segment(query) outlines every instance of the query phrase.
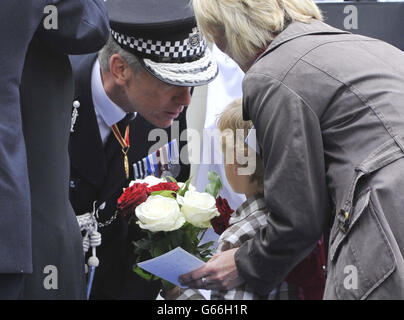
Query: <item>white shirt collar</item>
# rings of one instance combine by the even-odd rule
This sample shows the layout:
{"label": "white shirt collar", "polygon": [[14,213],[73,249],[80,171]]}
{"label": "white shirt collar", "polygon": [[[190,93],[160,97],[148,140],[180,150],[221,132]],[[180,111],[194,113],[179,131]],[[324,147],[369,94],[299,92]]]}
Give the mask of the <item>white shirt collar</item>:
{"label": "white shirt collar", "polygon": [[[101,75],[100,65],[97,59],[92,70],[91,86],[93,103],[97,113],[103,120],[108,127],[110,127],[115,124],[121,120],[126,116],[126,112],[124,111],[108,97],[103,86]],[[134,117],[137,116],[135,112]]]}

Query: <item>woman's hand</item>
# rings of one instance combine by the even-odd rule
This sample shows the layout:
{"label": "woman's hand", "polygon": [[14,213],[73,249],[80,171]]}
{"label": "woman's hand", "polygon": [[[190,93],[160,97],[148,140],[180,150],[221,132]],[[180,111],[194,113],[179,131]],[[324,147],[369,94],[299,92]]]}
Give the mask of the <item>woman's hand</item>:
{"label": "woman's hand", "polygon": [[234,256],[238,248],[234,248],[215,255],[202,267],[189,273],[180,276],[179,280],[183,286],[187,286],[191,288],[195,288],[211,290],[229,290],[238,286],[244,282],[239,273],[236,266]]}

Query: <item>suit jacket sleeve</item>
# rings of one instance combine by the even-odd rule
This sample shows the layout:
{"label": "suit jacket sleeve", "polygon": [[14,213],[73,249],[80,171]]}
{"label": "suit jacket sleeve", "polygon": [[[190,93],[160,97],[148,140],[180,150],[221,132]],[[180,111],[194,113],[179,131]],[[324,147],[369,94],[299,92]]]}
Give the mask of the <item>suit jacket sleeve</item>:
{"label": "suit jacket sleeve", "polygon": [[42,11],[46,1],[36,0],[19,1],[11,0],[3,0],[1,4],[0,17],[0,33],[2,41],[0,48],[0,132],[0,204],[1,210],[0,217],[0,273],[32,273],[31,222],[30,191],[29,185],[25,145],[22,127],[20,96],[19,88],[25,60],[29,44],[42,19]]}
{"label": "suit jacket sleeve", "polygon": [[255,238],[245,243],[236,253],[236,264],[241,275],[257,292],[264,294],[270,291],[283,280],[290,271],[312,250],[322,233],[329,211],[325,172],[323,144],[319,119],[310,107],[293,91],[281,82],[264,75],[251,73],[247,75],[243,83],[244,101],[243,99],[244,117],[252,120],[257,130],[257,140],[261,147],[265,170],[264,183],[266,204],[271,214],[268,218],[268,226],[262,228]]}
{"label": "suit jacket sleeve", "polygon": [[[61,52],[68,54],[85,54],[98,51],[103,47],[107,40],[109,35],[109,25],[107,13],[103,0],[59,0],[55,5],[57,9],[58,25],[58,29],[51,29],[47,30],[44,26],[40,29],[39,35],[42,40],[47,43],[53,48]],[[47,15],[45,12],[44,16],[46,20]]]}

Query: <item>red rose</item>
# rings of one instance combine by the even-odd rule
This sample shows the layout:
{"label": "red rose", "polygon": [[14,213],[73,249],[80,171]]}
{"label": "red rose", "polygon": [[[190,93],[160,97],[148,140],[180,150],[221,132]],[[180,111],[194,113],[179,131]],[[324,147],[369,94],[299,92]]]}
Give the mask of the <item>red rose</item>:
{"label": "red rose", "polygon": [[157,191],[170,190],[176,192],[179,190],[179,186],[176,183],[172,182],[163,182],[148,188],[149,193],[155,192]]}
{"label": "red rose", "polygon": [[118,200],[118,209],[124,218],[128,219],[135,214],[135,210],[138,205],[146,201],[149,194],[148,188],[146,183],[136,183],[130,187],[125,189],[124,193],[122,194]]}
{"label": "red rose", "polygon": [[227,200],[222,198],[219,196],[216,200],[216,206],[220,214],[220,216],[213,218],[211,221],[212,226],[215,232],[220,235],[229,227],[229,221],[232,213],[234,212],[229,205]]}

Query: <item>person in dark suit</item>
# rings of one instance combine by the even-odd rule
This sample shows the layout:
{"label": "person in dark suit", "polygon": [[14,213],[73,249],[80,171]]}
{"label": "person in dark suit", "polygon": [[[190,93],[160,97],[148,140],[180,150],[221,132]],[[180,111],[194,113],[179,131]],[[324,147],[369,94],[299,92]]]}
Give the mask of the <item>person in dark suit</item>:
{"label": "person in dark suit", "polygon": [[[97,118],[97,101],[103,104],[110,101],[105,92],[100,97],[98,89],[105,90],[92,82],[92,75],[99,75],[100,67],[95,54],[83,56],[71,57],[74,68],[76,87],[75,101],[80,103],[79,114],[73,128],[70,139],[70,159],[71,163],[70,200],[77,215],[92,211],[94,200],[99,204],[105,202],[106,206],[100,213],[99,222],[104,223],[112,217],[116,209],[116,202],[124,187],[127,187],[129,180],[134,179],[133,164],[144,158],[155,143],[148,140],[148,134],[157,127],[146,121],[139,113],[129,124],[129,130],[131,146],[128,151],[128,155],[130,174],[128,180],[125,174],[121,147],[113,134],[101,135],[100,128]],[[94,286],[92,292],[92,298],[151,298],[157,294],[158,287],[152,285],[138,277],[132,270],[131,248],[128,239],[131,229],[123,219],[119,218],[109,225],[100,229],[102,236],[102,245],[98,250],[98,257],[101,262],[95,274]],[[145,290],[122,292],[123,285],[128,282],[128,278],[141,283]],[[188,179],[190,171],[190,165],[181,163],[181,168],[177,180],[182,181]],[[184,110],[176,120],[180,132],[186,129],[186,114]],[[106,103],[106,113],[115,111],[120,116],[125,117],[126,113],[117,106]],[[175,138],[180,142],[178,135],[171,138],[171,127],[164,129],[167,134],[168,140]],[[181,141],[180,148],[185,146],[186,141]],[[131,230],[135,235],[138,231]]]}
{"label": "person in dark suit", "polygon": [[[86,1],[76,0],[26,0],[24,4],[11,0],[4,0],[0,14],[0,33],[3,43],[0,49],[0,106],[1,110],[0,125],[0,203],[1,207],[0,228],[0,299],[84,299],[84,264],[80,234],[75,216],[68,199],[69,168],[68,163],[68,149],[70,106],[73,95],[72,74],[67,54],[83,54],[99,50],[107,40],[108,22],[103,2],[99,0]],[[46,8],[56,14],[57,23],[46,27]]]}
{"label": "person in dark suit", "polygon": [[[176,139],[182,151],[186,146],[186,141],[180,135],[186,128],[186,106],[190,103],[192,87],[209,83],[217,74],[217,67],[210,57],[206,44],[196,29],[196,24],[193,14],[185,0],[163,2],[155,0],[126,1],[109,1],[108,6],[111,28],[110,40],[97,56],[71,57],[75,72],[76,88],[70,144],[71,178],[70,185],[70,199],[77,216],[92,211],[95,202],[97,207],[105,201],[105,208],[99,212],[98,221],[103,225],[107,220],[109,225],[98,228],[102,235],[102,245],[96,250],[100,263],[95,275],[91,299],[155,299],[159,290],[159,284],[143,280],[132,270],[137,258],[133,254],[133,241],[141,239],[143,232],[135,225],[130,225],[119,216],[115,216],[117,201],[123,190],[135,176],[133,165],[148,155],[156,143],[152,137],[154,133],[161,136],[160,146]],[[125,170],[123,148],[113,131],[114,124],[124,139],[125,129],[129,128],[129,148],[127,152],[129,167],[128,176]],[[190,165],[181,157],[177,172],[172,174],[179,182],[189,179]]]}

